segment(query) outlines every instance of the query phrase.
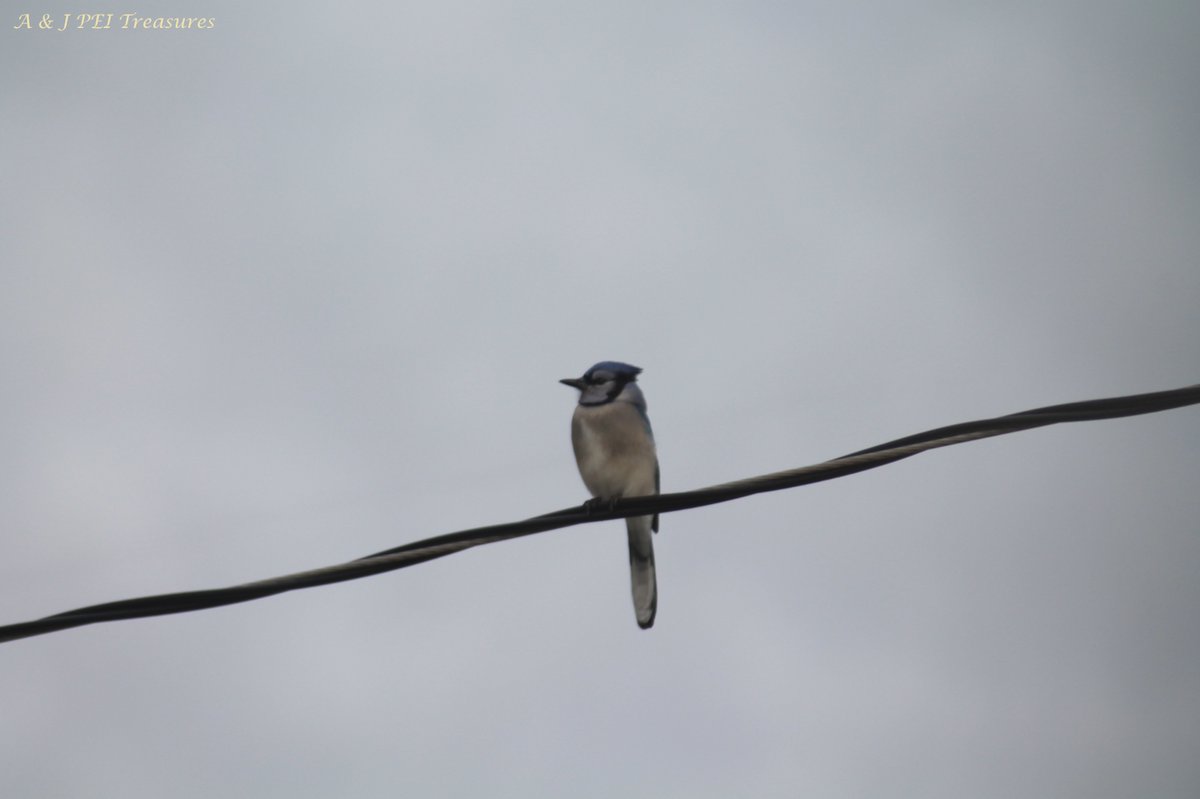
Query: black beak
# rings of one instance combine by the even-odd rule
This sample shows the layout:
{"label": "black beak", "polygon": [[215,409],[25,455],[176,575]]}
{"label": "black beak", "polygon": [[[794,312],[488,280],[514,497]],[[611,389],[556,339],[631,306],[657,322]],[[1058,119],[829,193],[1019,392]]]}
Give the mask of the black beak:
{"label": "black beak", "polygon": [[568,378],[566,379],[561,379],[559,382],[582,391],[586,386],[586,384],[582,378]]}

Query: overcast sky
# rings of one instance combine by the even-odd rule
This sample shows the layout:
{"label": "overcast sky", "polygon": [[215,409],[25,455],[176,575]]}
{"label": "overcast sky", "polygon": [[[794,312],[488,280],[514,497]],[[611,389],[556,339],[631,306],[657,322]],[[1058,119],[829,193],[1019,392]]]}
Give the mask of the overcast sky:
{"label": "overcast sky", "polygon": [[[37,20],[89,8],[6,4],[0,49],[0,624],[143,594],[216,587],[339,562],[431,535],[534,515],[585,500],[567,432],[576,392],[555,382],[606,358],[641,365],[666,490],[679,491],[814,462],[928,428],[1061,402],[1173,388],[1200,382],[1200,5],[1193,2],[841,3],[189,3],[139,4],[137,14],[212,17],[198,30],[37,30]],[[1200,408],[1050,428],[950,448],[824,484],[663,516],[656,541],[660,598],[655,628],[641,632],[632,616],[623,526],[608,521],[486,547],[404,571],[200,613],[87,627],[0,645],[0,771],[9,797],[923,797],[1197,797],[1200,780]],[[35,29],[12,29],[29,10]]]}

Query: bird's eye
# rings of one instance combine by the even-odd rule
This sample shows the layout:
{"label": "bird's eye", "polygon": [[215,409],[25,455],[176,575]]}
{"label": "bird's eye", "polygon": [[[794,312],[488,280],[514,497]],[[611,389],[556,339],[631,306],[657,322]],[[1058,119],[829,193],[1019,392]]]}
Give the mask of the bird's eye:
{"label": "bird's eye", "polygon": [[598,372],[591,375],[587,381],[592,385],[600,385],[609,382],[613,379],[613,374],[606,372]]}

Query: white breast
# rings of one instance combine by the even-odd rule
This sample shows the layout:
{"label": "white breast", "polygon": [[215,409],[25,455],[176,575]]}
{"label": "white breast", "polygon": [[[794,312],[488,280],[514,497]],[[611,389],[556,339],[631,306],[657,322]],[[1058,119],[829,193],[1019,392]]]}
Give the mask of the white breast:
{"label": "white breast", "polygon": [[653,441],[639,412],[630,404],[618,401],[599,406],[578,406],[573,417],[572,437],[578,468],[585,484],[593,496],[609,498],[655,494],[656,454]]}

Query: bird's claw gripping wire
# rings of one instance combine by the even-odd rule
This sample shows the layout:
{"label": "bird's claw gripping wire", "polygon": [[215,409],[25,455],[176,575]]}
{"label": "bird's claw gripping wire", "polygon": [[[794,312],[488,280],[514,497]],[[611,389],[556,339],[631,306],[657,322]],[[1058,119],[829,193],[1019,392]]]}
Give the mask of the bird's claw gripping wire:
{"label": "bird's claw gripping wire", "polygon": [[586,514],[591,515],[596,513],[605,511],[610,512],[615,509],[616,498],[593,497],[583,502],[582,507]]}

